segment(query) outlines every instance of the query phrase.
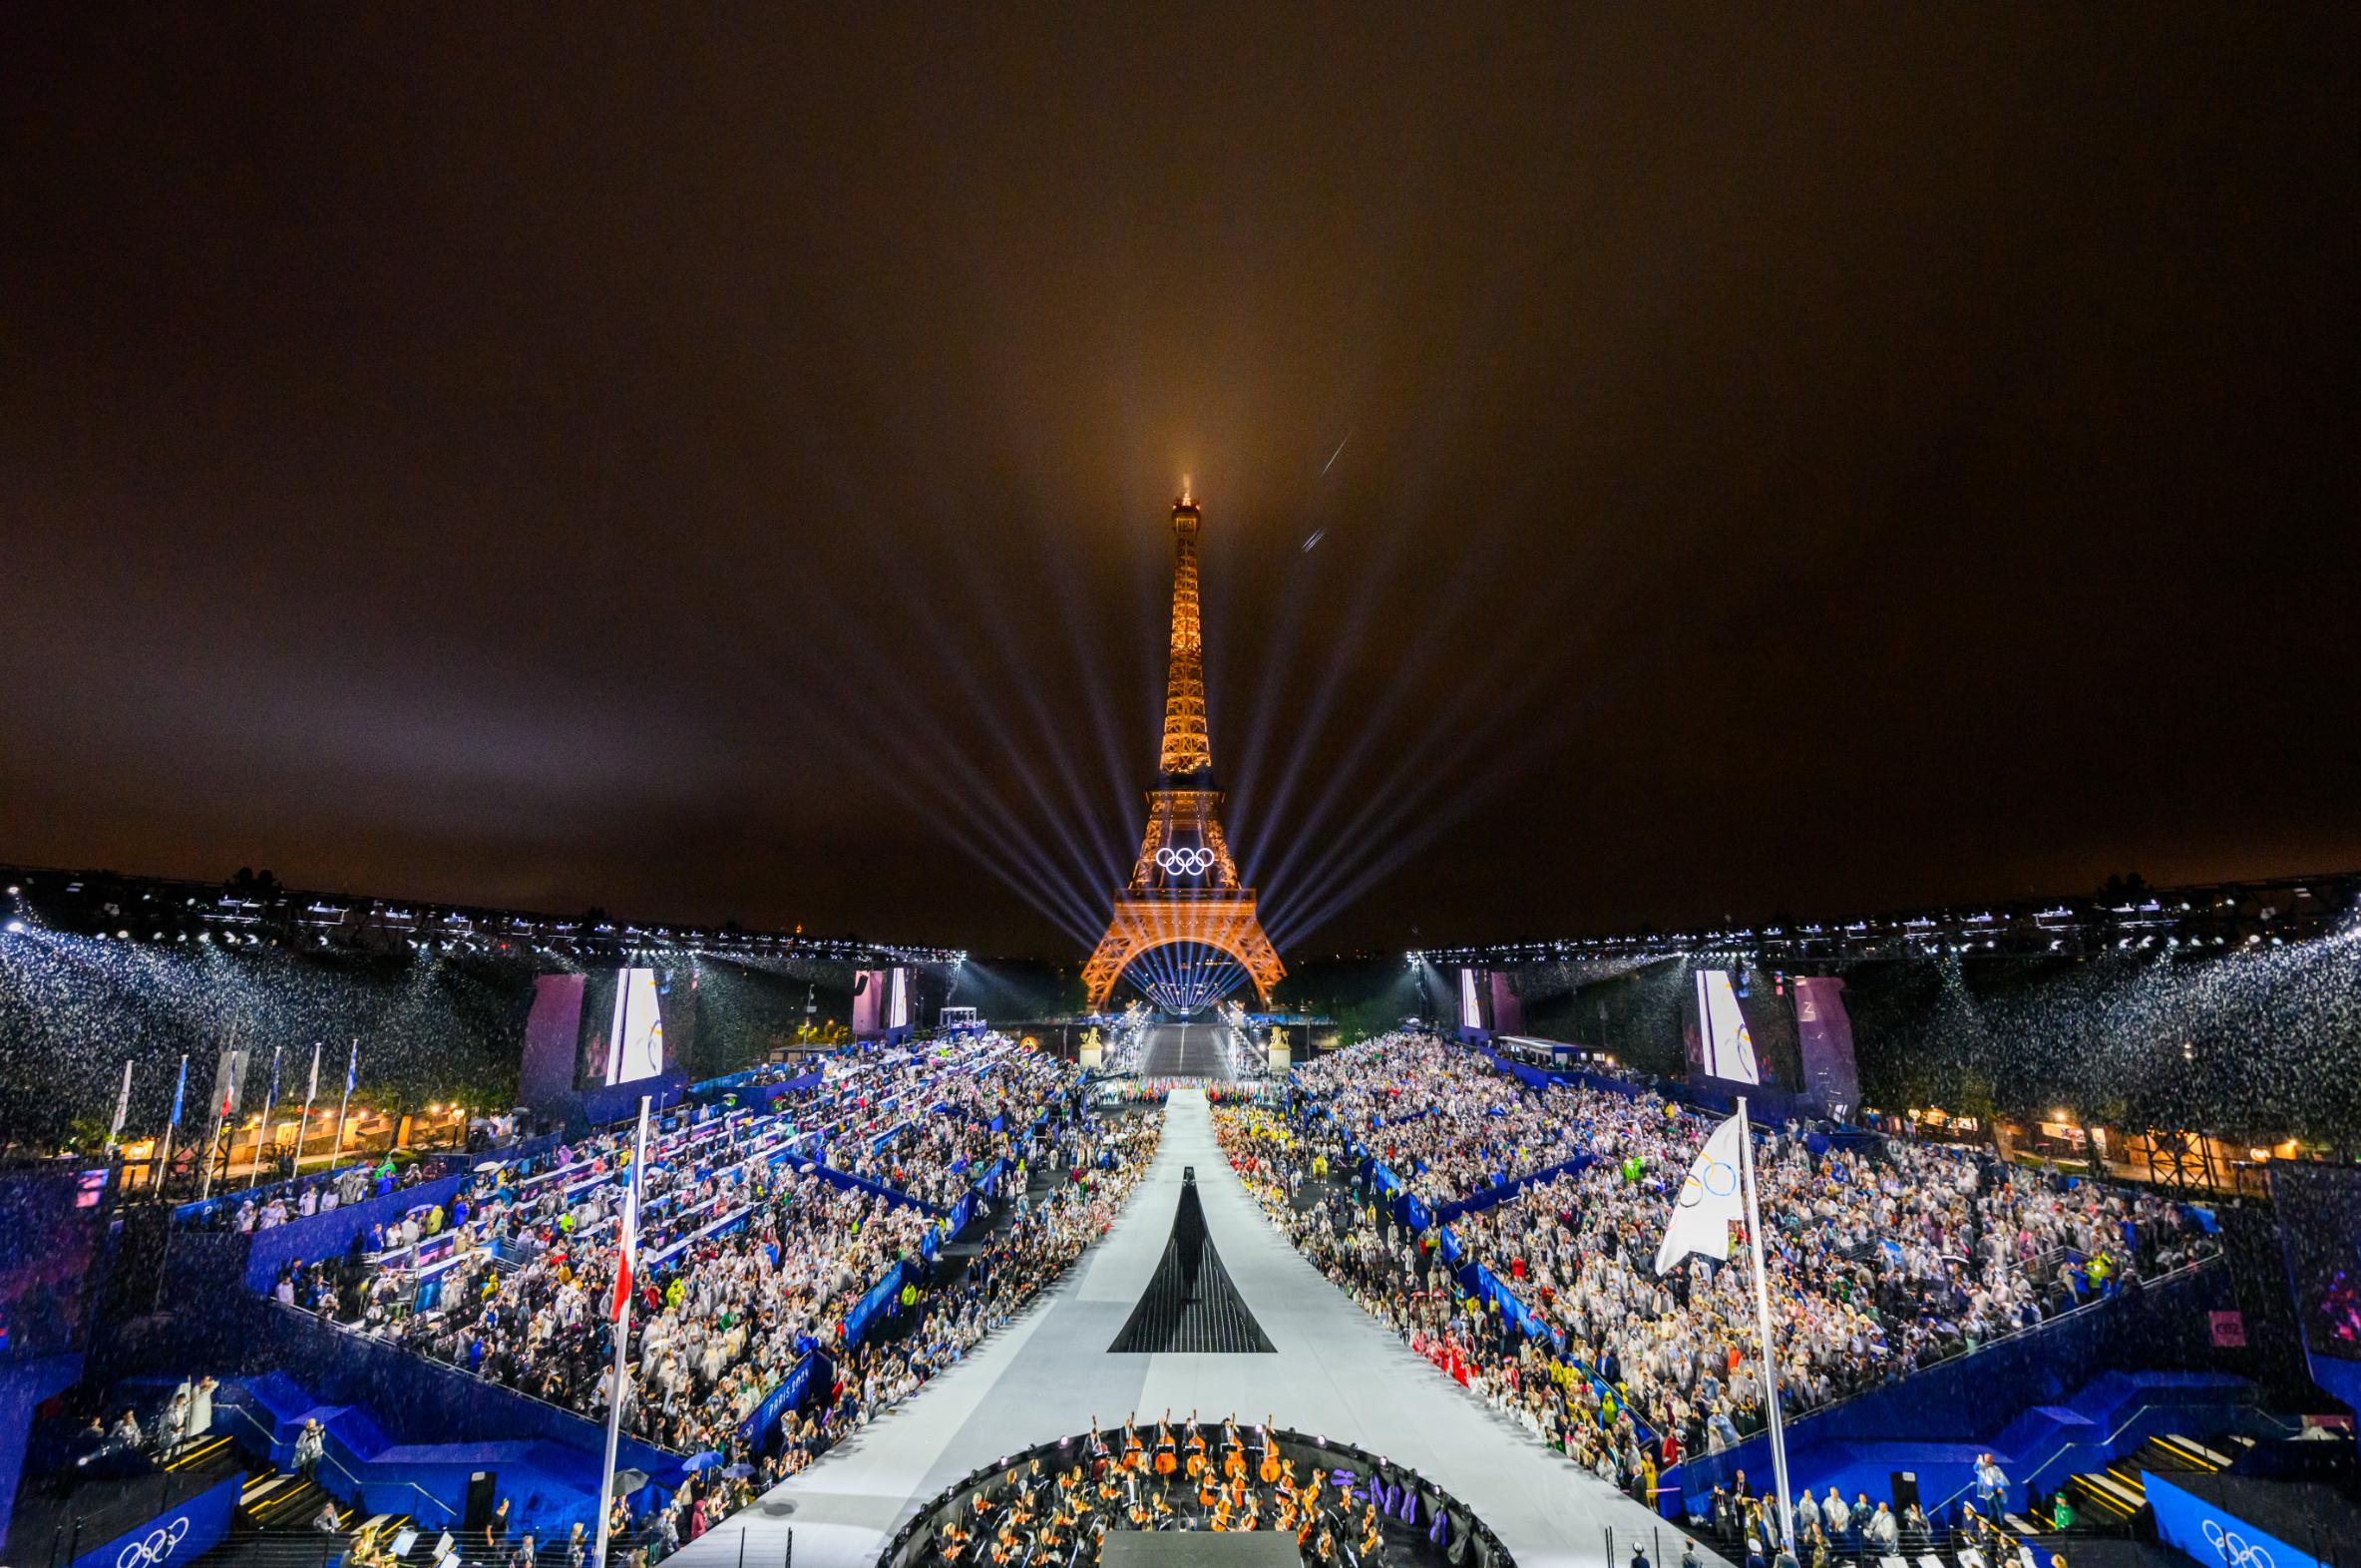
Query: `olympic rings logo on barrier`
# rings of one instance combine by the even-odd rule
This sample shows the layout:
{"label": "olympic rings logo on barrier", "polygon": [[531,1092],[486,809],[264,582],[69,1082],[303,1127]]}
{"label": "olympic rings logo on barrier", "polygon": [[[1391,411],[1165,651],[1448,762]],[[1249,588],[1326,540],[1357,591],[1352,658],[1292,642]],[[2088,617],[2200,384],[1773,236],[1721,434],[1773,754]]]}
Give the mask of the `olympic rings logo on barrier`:
{"label": "olympic rings logo on barrier", "polygon": [[191,1519],[186,1514],[166,1526],[156,1529],[143,1539],[126,1545],[118,1555],[116,1568],[154,1568],[168,1559],[193,1526]]}
{"label": "olympic rings logo on barrier", "polygon": [[2212,1519],[2202,1520],[2200,1528],[2207,1541],[2217,1552],[2226,1568],[2276,1568],[2270,1553],[2259,1545],[2249,1545],[2236,1533],[2228,1530]]}
{"label": "olympic rings logo on barrier", "polygon": [[1156,864],[1169,874],[1192,876],[1201,875],[1215,863],[1214,853],[1204,848],[1166,848],[1157,850]]}

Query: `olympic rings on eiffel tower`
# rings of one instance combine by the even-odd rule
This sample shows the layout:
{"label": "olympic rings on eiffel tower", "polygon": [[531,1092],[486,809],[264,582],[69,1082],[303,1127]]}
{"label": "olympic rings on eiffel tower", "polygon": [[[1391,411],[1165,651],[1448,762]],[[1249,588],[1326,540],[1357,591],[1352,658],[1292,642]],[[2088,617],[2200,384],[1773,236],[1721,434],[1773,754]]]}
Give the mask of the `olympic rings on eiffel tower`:
{"label": "olympic rings on eiffel tower", "polygon": [[1166,848],[1158,849],[1155,862],[1168,874],[1191,876],[1201,875],[1213,865],[1215,857],[1212,851],[1202,848]]}

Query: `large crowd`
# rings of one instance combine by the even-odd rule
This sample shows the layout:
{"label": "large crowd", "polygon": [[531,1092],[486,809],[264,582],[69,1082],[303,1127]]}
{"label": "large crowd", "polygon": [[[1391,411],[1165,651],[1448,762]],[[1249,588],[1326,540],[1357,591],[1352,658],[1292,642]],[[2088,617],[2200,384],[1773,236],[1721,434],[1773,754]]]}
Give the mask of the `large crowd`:
{"label": "large crowd", "polygon": [[[1296,1074],[1307,1100],[1292,1121],[1251,1111],[1216,1117],[1225,1150],[1290,1239],[1333,1279],[1450,1375],[1594,1472],[1653,1504],[1661,1471],[1691,1452],[1724,1450],[1759,1430],[1766,1421],[1750,1268],[1694,1255],[1659,1277],[1653,1268],[1676,1192],[1716,1121],[1655,1095],[1553,1083],[1537,1091],[1473,1051],[1402,1033],[1340,1052]],[[1792,1127],[1759,1135],[1757,1165],[1784,1412],[1797,1415],[2176,1267],[2213,1246],[2179,1207],[2129,1191],[2017,1167],[1959,1149],[1867,1138],[1845,1148]],[[1432,1211],[1569,1162],[1578,1164],[1414,1232],[1381,1184],[1386,1175]],[[1465,1288],[1468,1263],[1479,1264],[1510,1300]]]}
{"label": "large crowd", "polygon": [[[1021,1142],[1007,1209],[978,1251],[936,1288],[905,1287],[900,1315],[884,1329],[832,1359],[833,1381],[802,1409],[785,1414],[777,1443],[748,1454],[753,1473],[715,1503],[699,1497],[696,1487],[684,1489],[642,1518],[619,1511],[615,1524],[648,1562],[660,1559],[780,1479],[804,1468],[853,1430],[889,1411],[1004,1323],[1060,1275],[1111,1226],[1137,1177],[1155,1155],[1162,1118],[1082,1116],[1057,1122]],[[731,1434],[725,1451],[735,1456],[742,1447]]]}
{"label": "large crowd", "polygon": [[[1166,1084],[1141,1084],[1097,1109],[1079,1072],[995,1039],[972,1047],[853,1057],[762,1111],[724,1110],[670,1122],[648,1146],[624,1430],[675,1453],[714,1452],[731,1461],[648,1516],[617,1519],[655,1557],[924,1385],[1053,1280],[1107,1227],[1155,1147]],[[1731,1448],[1766,1421],[1747,1251],[1653,1269],[1675,1193],[1716,1121],[1644,1089],[1524,1082],[1477,1052],[1407,1032],[1333,1054],[1295,1073],[1296,1096],[1215,1095],[1220,1146],[1279,1227],[1325,1274],[1438,1368],[1587,1470],[1656,1507],[1665,1470],[1688,1455]],[[2171,1270],[2212,1245],[2174,1204],[1950,1148],[1863,1136],[1830,1139],[1791,1125],[1755,1133],[1782,1407],[1796,1415]],[[632,1159],[626,1134],[615,1130],[486,1173],[468,1193],[370,1236],[340,1263],[286,1272],[280,1299],[588,1415],[605,1409],[614,1350],[608,1318],[618,1201]],[[816,1351],[829,1377],[771,1434],[741,1435],[764,1397]],[[904,1270],[947,1238],[951,1208],[968,1195],[988,1227],[975,1256]],[[908,1281],[897,1300],[856,1330],[847,1315],[883,1279]],[[1762,1531],[1760,1503],[1725,1498],[1722,1526]]]}
{"label": "large crowd", "polygon": [[1501,1175],[1543,1168],[1583,1153],[1583,1135],[1546,1098],[1527,1093],[1513,1077],[1493,1070],[1484,1058],[1421,1033],[1393,1033],[1320,1059],[1296,1072],[1296,1082],[1408,1184],[1409,1190],[1430,1208],[1467,1198]]}
{"label": "large crowd", "polygon": [[[1019,1308],[1105,1230],[1155,1146],[1162,1119],[1087,1111],[1076,1072],[1052,1059],[993,1039],[962,1050],[852,1059],[771,1109],[684,1117],[652,1133],[646,1152],[623,1430],[674,1453],[718,1452],[738,1474],[708,1473],[645,1519],[619,1518],[656,1557],[914,1390]],[[632,1156],[629,1129],[617,1127],[542,1156],[487,1170],[470,1191],[357,1239],[345,1258],[283,1270],[275,1289],[282,1302],[589,1416],[604,1413],[613,1370],[612,1296],[619,1212]],[[747,1417],[815,1350],[832,1378],[771,1431],[745,1437]],[[928,1269],[899,1270],[948,1238],[951,1208],[972,1191],[987,1232],[974,1257]],[[848,1313],[887,1277],[909,1282],[860,1333],[848,1333]]]}

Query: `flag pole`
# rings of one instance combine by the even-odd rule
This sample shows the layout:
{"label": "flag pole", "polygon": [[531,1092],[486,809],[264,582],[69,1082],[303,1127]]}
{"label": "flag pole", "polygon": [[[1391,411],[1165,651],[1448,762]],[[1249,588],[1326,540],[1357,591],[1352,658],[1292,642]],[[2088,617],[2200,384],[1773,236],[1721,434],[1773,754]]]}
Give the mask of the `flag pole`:
{"label": "flag pole", "polygon": [[261,1167],[263,1142],[270,1135],[270,1121],[275,1109],[275,1100],[278,1089],[280,1065],[284,1045],[274,1046],[271,1082],[257,1138],[253,1163],[250,1169],[248,1191],[257,1186]]}
{"label": "flag pole", "polygon": [[121,1136],[127,1118],[133,1077],[133,1059],[127,1058],[125,1065],[124,1078],[119,1097],[118,1106],[113,1119],[107,1145],[107,1154],[111,1160],[121,1141]]}
{"label": "flag pole", "polygon": [[623,1402],[631,1306],[627,1273],[633,1262],[651,1097],[641,1095],[617,1256],[618,1281],[614,1309],[614,1355],[594,1553],[591,1561],[595,1568],[605,1568],[619,1434],[620,1411]]}
{"label": "flag pole", "polygon": [[336,1164],[341,1157],[343,1137],[349,1100],[353,1089],[357,1070],[357,1038],[353,1041],[348,1063],[347,1082],[340,1103],[337,1120],[335,1141],[332,1145],[328,1171],[332,1174]]}
{"label": "flag pole", "polygon": [[1777,1532],[1779,1540],[1790,1552],[1794,1549],[1791,1508],[1778,1393],[1778,1373],[1771,1327],[1766,1263],[1746,1098],[1740,1095],[1737,1102],[1750,1245],[1754,1263],[1756,1299],[1765,1382],[1767,1414],[1778,1511]]}
{"label": "flag pole", "polygon": [[300,1177],[303,1147],[308,1127],[308,1119],[316,1094],[321,1042],[315,1041],[304,1107],[298,1125],[298,1135],[295,1149],[294,1174],[298,1182]]}
{"label": "flag pole", "polygon": [[174,1134],[182,1115],[189,1055],[185,1052],[180,1063],[178,1085],[168,1125],[163,1135],[161,1155],[152,1172],[155,1196],[162,1197],[165,1178],[168,1171]]}
{"label": "flag pole", "polygon": [[[216,1074],[223,1080],[222,1089],[214,1108],[214,1120],[208,1134],[205,1157],[198,1195],[200,1202],[208,1199],[213,1177],[214,1155],[221,1136],[221,1130],[230,1111],[232,1098],[242,1087],[234,1060],[236,1031],[233,1023],[228,1035],[229,1044],[222,1054],[222,1063]],[[227,1171],[227,1161],[225,1153],[222,1162],[225,1184]]]}

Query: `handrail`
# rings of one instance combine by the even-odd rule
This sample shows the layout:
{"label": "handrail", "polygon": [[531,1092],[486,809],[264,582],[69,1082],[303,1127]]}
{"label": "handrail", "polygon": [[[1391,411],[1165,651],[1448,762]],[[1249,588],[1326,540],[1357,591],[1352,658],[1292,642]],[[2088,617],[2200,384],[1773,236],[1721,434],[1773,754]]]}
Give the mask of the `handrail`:
{"label": "handrail", "polygon": [[[411,1481],[364,1481],[336,1459],[323,1445],[319,1458],[350,1482],[355,1492],[351,1506],[365,1506],[361,1500],[368,1485],[393,1485],[406,1486],[445,1511],[452,1521],[457,1521],[462,1514],[448,1503]],[[263,1456],[274,1465],[278,1462],[274,1453],[277,1440],[242,1404],[224,1404],[219,1407],[237,1415],[259,1434],[263,1443]]]}
{"label": "handrail", "polygon": [[[2168,1407],[2171,1401],[2145,1396],[2125,1418],[2111,1430],[2103,1443],[2112,1460],[2115,1455],[2115,1449],[2124,1432],[2152,1409]],[[2030,1485],[2049,1472],[2051,1467],[2065,1456],[2066,1449],[2062,1447],[2022,1478],[2023,1483]],[[2257,1407],[2249,1407],[2250,1415],[2263,1423],[2286,1431],[2290,1424]],[[1963,1494],[1968,1488],[1964,1486],[1943,1501],[1947,1504]],[[2292,1423],[2295,1430],[2301,1431],[2299,1422]]]}

